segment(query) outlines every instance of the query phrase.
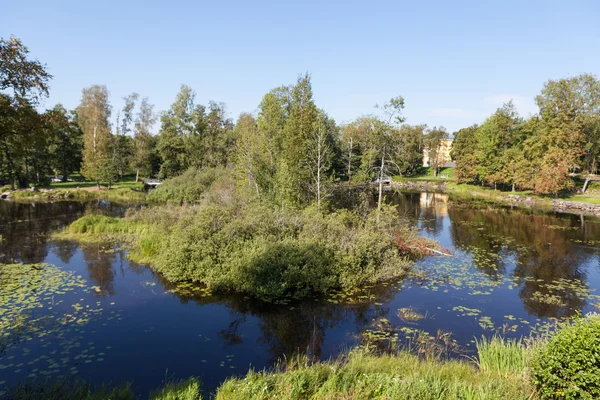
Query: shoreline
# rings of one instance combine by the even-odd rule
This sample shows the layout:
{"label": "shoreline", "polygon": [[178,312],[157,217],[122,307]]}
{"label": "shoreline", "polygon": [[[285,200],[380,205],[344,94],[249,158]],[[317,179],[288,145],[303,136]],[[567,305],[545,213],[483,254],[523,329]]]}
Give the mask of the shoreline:
{"label": "shoreline", "polygon": [[447,182],[420,180],[416,181],[392,181],[391,188],[398,190],[405,190],[442,193],[460,197],[467,197],[500,203],[507,205],[550,212],[558,212],[579,215],[600,216],[600,204],[594,204],[558,199],[552,199],[509,193],[508,194],[490,189],[480,189],[471,185],[464,184],[460,186],[466,188],[472,186],[479,190],[457,190],[458,185],[453,182]]}

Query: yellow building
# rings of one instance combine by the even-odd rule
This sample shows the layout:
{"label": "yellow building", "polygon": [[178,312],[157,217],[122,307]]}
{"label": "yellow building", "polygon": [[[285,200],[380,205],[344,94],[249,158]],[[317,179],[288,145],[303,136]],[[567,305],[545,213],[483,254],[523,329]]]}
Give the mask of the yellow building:
{"label": "yellow building", "polygon": [[[437,166],[442,167],[451,161],[450,153],[452,145],[453,139],[443,139],[441,142],[439,151],[438,152],[438,159]],[[424,148],[423,153],[423,166],[427,167],[431,167],[433,165],[433,161],[430,157],[430,151],[428,148]]]}

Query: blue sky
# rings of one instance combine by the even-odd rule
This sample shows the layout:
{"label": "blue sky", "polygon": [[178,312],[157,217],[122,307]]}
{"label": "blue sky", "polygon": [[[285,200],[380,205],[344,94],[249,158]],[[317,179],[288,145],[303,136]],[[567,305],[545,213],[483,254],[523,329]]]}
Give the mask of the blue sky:
{"label": "blue sky", "polygon": [[482,120],[504,102],[512,97],[523,116],[536,111],[533,99],[547,80],[588,72],[600,75],[600,0],[551,1],[524,0],[434,1],[210,1],[37,1],[5,1],[0,18],[0,36],[5,38],[12,34],[22,39],[35,57],[46,63],[54,78],[51,84],[51,97],[44,103],[48,108],[61,101],[69,110],[78,104],[82,88],[94,84],[107,84],[115,109],[122,106],[122,97],[134,91],[148,97],[158,110],[168,109],[183,82],[197,91],[197,102],[205,104],[210,100],[225,102],[233,119],[242,111],[255,112],[262,96],[272,88],[294,82],[300,73],[311,72],[316,103],[340,123],[374,111],[373,106],[399,94],[405,98],[407,123],[445,126],[451,132]]}

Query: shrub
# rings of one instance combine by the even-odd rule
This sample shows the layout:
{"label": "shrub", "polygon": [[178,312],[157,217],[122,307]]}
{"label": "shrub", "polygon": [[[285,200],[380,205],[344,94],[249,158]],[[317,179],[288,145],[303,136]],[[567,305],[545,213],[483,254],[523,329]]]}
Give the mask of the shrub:
{"label": "shrub", "polygon": [[399,226],[397,215],[392,213],[363,215],[345,210],[325,215],[313,208],[297,211],[275,209],[260,205],[244,204],[233,197],[230,201],[220,198],[217,202],[209,201],[199,205],[151,207],[130,213],[123,219],[92,215],[81,217],[57,237],[90,241],[97,239],[121,240],[130,244],[130,256],[136,262],[148,262],[170,282],[192,281],[206,284],[212,291],[231,291],[245,293],[269,301],[284,297],[300,298],[312,294],[320,294],[339,289],[347,289],[400,277],[406,272],[411,257],[399,251],[395,240],[396,233],[400,230],[407,236],[416,236],[416,231]]}
{"label": "shrub", "polygon": [[595,314],[584,318],[577,318],[573,324],[565,323],[557,333],[549,339],[548,343],[537,351],[532,367],[532,376],[541,398],[548,399],[560,398],[565,399],[585,399],[600,398],[600,315]]}
{"label": "shrub", "polygon": [[206,168],[204,169],[190,168],[181,175],[166,180],[160,185],[149,193],[147,197],[148,201],[159,203],[171,202],[175,204],[192,203],[198,203],[206,197],[211,187],[217,181],[227,179],[228,173],[224,168]]}
{"label": "shrub", "polygon": [[324,215],[312,209],[301,211],[283,211],[255,205],[241,208],[212,205],[198,207],[196,211],[178,222],[164,239],[153,266],[170,281],[184,281],[188,280],[205,283],[213,290],[244,292],[265,300],[271,300],[285,296],[302,297],[312,293],[325,293],[334,288],[349,288],[402,276],[405,272],[409,260],[400,254],[395,244],[392,228],[376,223],[374,214],[364,218],[354,213],[346,211]]}

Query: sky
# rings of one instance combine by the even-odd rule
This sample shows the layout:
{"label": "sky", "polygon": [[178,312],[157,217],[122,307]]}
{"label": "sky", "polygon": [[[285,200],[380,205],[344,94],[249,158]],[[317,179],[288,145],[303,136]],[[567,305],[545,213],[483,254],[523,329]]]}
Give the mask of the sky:
{"label": "sky", "polygon": [[29,47],[31,56],[45,63],[52,76],[50,97],[43,103],[47,109],[60,102],[68,109],[77,107],[83,87],[103,83],[110,91],[114,112],[123,105],[122,98],[132,92],[147,96],[157,111],[169,109],[182,83],[192,87],[197,94],[195,102],[205,104],[212,100],[226,103],[231,118],[236,119],[240,112],[256,113],[263,95],[273,88],[294,83],[300,74],[310,72],[315,102],[339,123],[348,122],[361,115],[377,112],[374,106],[400,95],[404,97],[406,123],[445,127],[451,132],[482,121],[506,101],[512,99],[522,116],[537,112],[534,99],[547,80],[571,76],[586,72],[600,75],[600,0],[542,1],[532,0],[422,1],[312,1],[177,1],[130,0],[76,1],[22,1],[0,0],[0,37],[17,36]]}

